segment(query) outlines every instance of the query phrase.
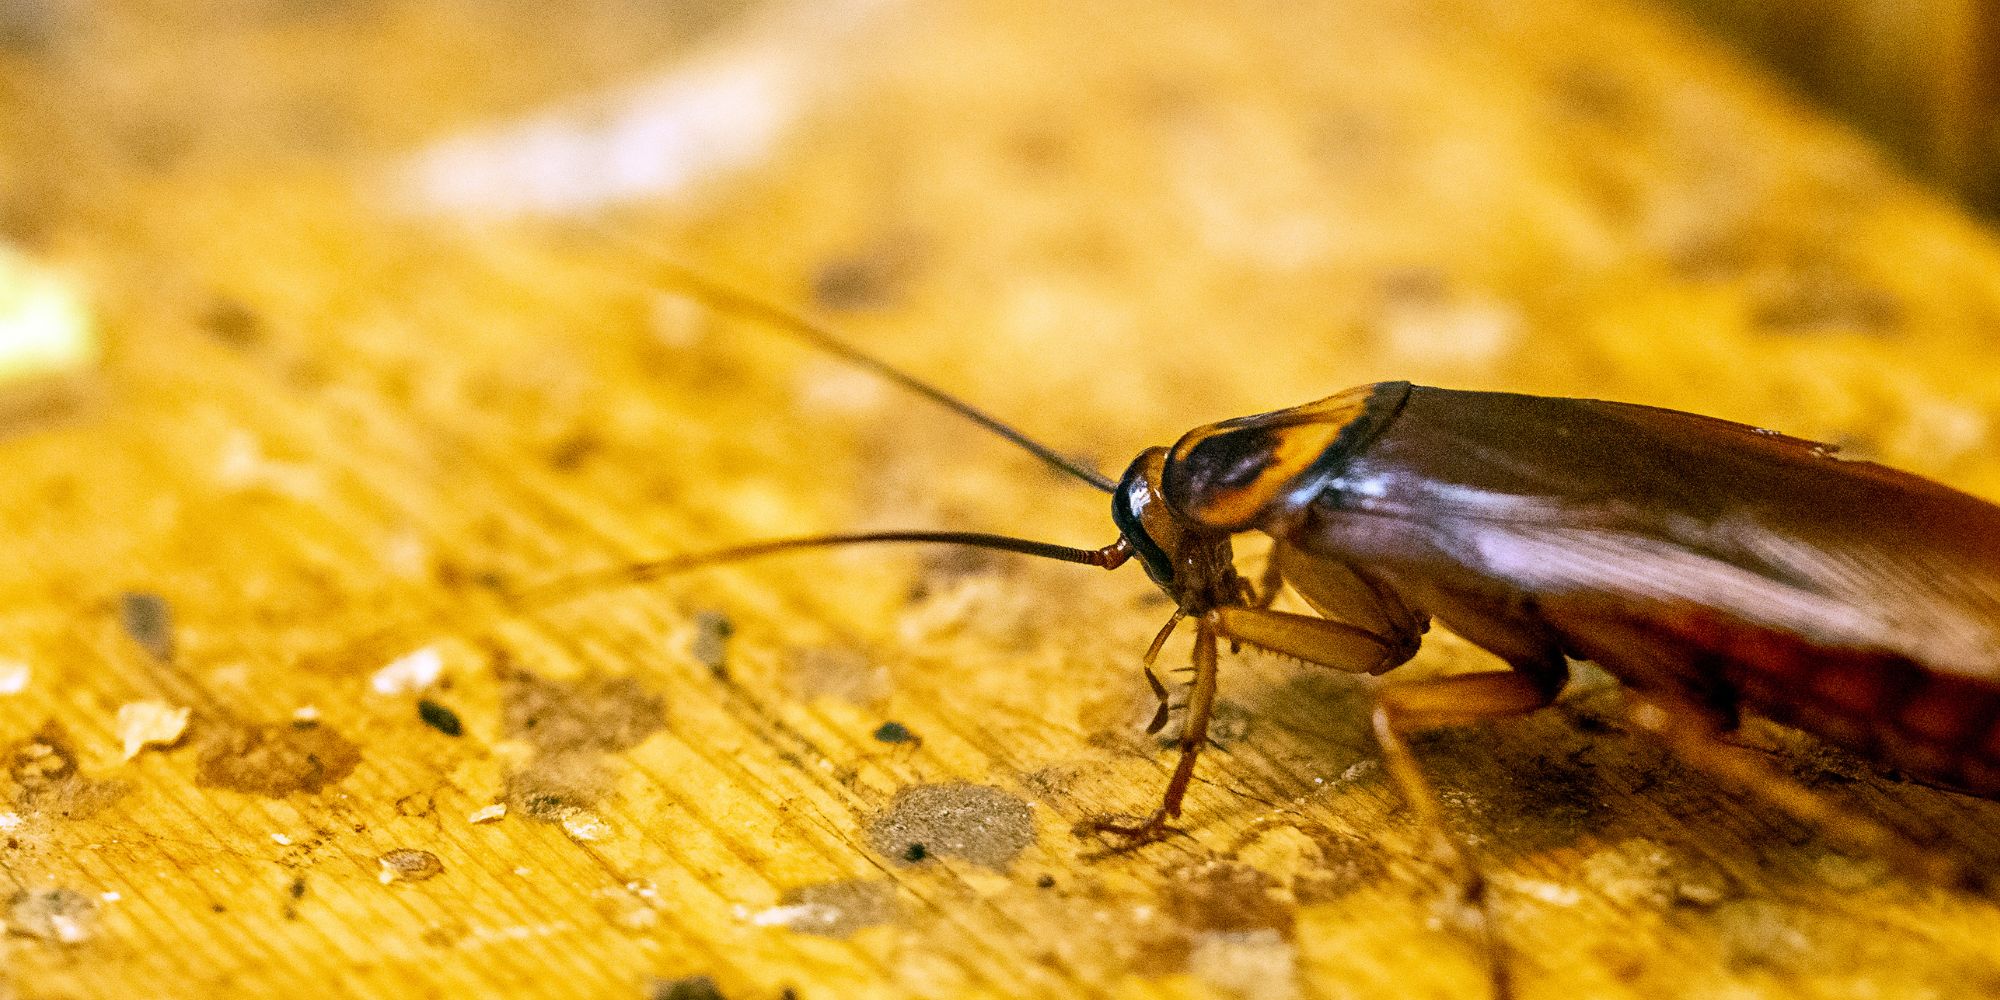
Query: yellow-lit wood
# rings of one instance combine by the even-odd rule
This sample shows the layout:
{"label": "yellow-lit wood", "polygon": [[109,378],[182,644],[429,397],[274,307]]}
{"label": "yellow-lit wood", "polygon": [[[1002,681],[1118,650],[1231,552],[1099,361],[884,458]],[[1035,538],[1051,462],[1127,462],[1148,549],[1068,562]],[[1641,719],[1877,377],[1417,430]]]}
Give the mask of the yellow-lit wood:
{"label": "yellow-lit wood", "polygon": [[[758,7],[602,2],[562,15],[532,3],[162,4],[47,5],[59,22],[5,54],[0,219],[13,243],[79,276],[108,348],[88,391],[0,441],[0,660],[27,665],[26,687],[0,699],[9,771],[0,888],[13,894],[0,974],[17,997],[644,996],[650,982],[708,975],[726,997],[1477,997],[1482,971],[1367,735],[1369,681],[1247,655],[1225,660],[1218,737],[1188,801],[1188,837],[1109,859],[1069,830],[1095,815],[1150,810],[1173,757],[1142,730],[1153,709],[1137,659],[1168,610],[1139,574],[899,550],[799,556],[587,599],[533,619],[341,657],[342,644],[388,624],[479,607],[487,582],[520,585],[642,557],[822,530],[954,526],[1095,546],[1112,540],[1106,501],[929,406],[755,328],[646,289],[643,245],[828,315],[858,342],[1109,470],[1195,426],[1387,378],[1667,404],[1784,429],[2000,498],[2000,246],[1678,23],[1635,7],[1587,3],[1033,4],[969,2]],[[1700,779],[1620,730],[1614,690],[1588,684],[1551,711],[1417,741],[1451,821],[1489,866],[1523,997],[1964,996],[2000,991],[2000,909],[1905,883]],[[735,160],[707,159],[688,185],[590,217],[473,221],[412,198],[406,166],[432,144],[552,111],[586,134],[606,121],[600,90],[762,61],[791,112]],[[1752,733],[1813,785],[2000,865],[2000,807],[1887,780],[1778,731]],[[430,697],[464,722],[456,739],[420,721],[414,692],[378,693],[375,672],[430,641],[443,665]],[[184,744],[122,760],[118,706],[154,698],[196,709]],[[943,803],[986,821],[963,856],[902,857]],[[120,624],[124,593],[164,596],[175,648],[163,664]],[[1434,634],[1411,675],[1486,665],[1461,642]],[[716,617],[733,623],[723,678],[712,671]],[[48,906],[93,914],[66,935]],[[891,720],[922,742],[873,738]]]}

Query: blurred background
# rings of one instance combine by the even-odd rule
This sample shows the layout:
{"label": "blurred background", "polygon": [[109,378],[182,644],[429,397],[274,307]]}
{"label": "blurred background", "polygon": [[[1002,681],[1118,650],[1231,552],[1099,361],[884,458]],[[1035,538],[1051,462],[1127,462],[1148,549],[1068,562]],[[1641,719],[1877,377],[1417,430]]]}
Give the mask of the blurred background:
{"label": "blurred background", "polygon": [[[827,319],[863,346],[1110,472],[1192,427],[1386,379],[1657,403],[1775,427],[2000,499],[1999,21],[1980,2],[1335,0],[1227,4],[1004,0],[6,0],[0,20],[0,740],[8,743],[0,997],[341,995],[1303,997],[1480,995],[1480,957],[1454,928],[1365,731],[1365,687],[1250,655],[1230,665],[1222,739],[1190,801],[1190,836],[1151,853],[1103,859],[1068,831],[1093,815],[1149,808],[1163,762],[1135,659],[1166,610],[1140,579],[993,560],[872,552],[757,565],[424,647],[418,659],[337,655],[384,624],[450,618],[500,588],[649,556],[813,531],[950,526],[1098,546],[1112,537],[1102,500],[917,399],[672,292],[657,262],[671,259]],[[1456,826],[1492,866],[1524,996],[1960,996],[2000,994],[2000,914],[1919,890],[1676,769],[1583,697],[1555,712],[1426,744]],[[1999,856],[1992,805],[1911,787],[1777,733],[1787,766],[1899,825]],[[993,788],[1006,851],[912,859],[873,832],[913,787]],[[1411,673],[1486,662],[1441,634]],[[548,704],[578,706],[570,745],[529,732]]]}

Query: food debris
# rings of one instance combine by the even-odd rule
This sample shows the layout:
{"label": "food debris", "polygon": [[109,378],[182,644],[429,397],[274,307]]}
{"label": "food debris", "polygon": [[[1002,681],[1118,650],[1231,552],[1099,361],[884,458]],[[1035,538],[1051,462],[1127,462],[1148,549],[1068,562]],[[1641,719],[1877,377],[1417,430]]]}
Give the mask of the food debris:
{"label": "food debris", "polygon": [[20,693],[27,688],[32,676],[31,667],[24,661],[5,660],[0,662],[0,695],[11,695]]}
{"label": "food debris", "polygon": [[95,781],[82,773],[67,733],[60,724],[49,721],[33,736],[14,745],[7,759],[8,775],[14,785],[14,804],[23,811],[73,819],[86,818],[117,800],[129,787],[122,781]]}
{"label": "food debris", "polygon": [[317,724],[321,717],[321,711],[317,706],[308,704],[301,706],[294,710],[291,717],[295,726],[309,726]]}
{"label": "food debris", "polygon": [[165,598],[155,593],[134,591],[121,594],[118,606],[121,625],[128,636],[156,660],[164,663],[172,661],[175,650],[172,610]]}
{"label": "food debris", "polygon": [[436,682],[443,670],[443,659],[436,647],[427,646],[406,655],[392,662],[372,675],[370,683],[376,694],[395,695],[421,691]]}
{"label": "food debris", "polygon": [[204,723],[196,779],[198,784],[279,799],[297,792],[314,793],[347,777],[359,764],[362,756],[358,747],[328,725],[283,725],[211,726]]}
{"label": "food debris", "polygon": [[1213,860],[1180,867],[1166,881],[1165,910],[1183,925],[1200,931],[1233,932],[1273,930],[1289,936],[1295,923],[1295,908],[1277,880],[1259,869],[1240,862]]}
{"label": "food debris", "polygon": [[31,891],[17,891],[9,898],[6,925],[9,932],[65,945],[77,944],[87,940],[93,934],[97,915],[97,902],[87,895],[65,887]]}
{"label": "food debris", "polygon": [[780,904],[753,915],[750,921],[757,926],[781,926],[796,932],[843,939],[863,928],[890,923],[900,915],[894,884],[888,881],[846,880],[806,886],[787,891],[780,899]]}
{"label": "food debris", "polygon": [[868,821],[866,833],[872,847],[881,854],[914,862],[931,855],[956,856],[1002,872],[1036,839],[1031,808],[1021,798],[996,787],[960,782],[915,785],[898,792],[888,807]]}
{"label": "food debris", "polygon": [[429,699],[420,699],[417,704],[418,717],[428,726],[448,736],[459,737],[463,732],[463,725],[458,715],[450,708]]}
{"label": "food debris", "polygon": [[888,721],[877,728],[872,735],[878,741],[891,744],[921,743],[921,739],[914,734],[909,728],[900,722]]}
{"label": "food debris", "polygon": [[145,700],[121,705],[117,711],[116,729],[123,746],[123,760],[131,761],[147,746],[170,747],[179,742],[186,730],[191,712],[190,707],[173,705],[165,701]]}
{"label": "food debris", "polygon": [[495,822],[507,816],[508,807],[503,803],[493,803],[476,810],[468,815],[468,822],[472,824],[483,824]]}
{"label": "food debris", "polygon": [[648,986],[647,1000],[725,1000],[713,980],[706,976],[693,976],[675,980],[654,979]]}
{"label": "food debris", "polygon": [[271,833],[270,838],[274,844],[281,846],[290,846],[294,843],[289,836],[283,833]]}
{"label": "food debris", "polygon": [[612,752],[631,749],[665,727],[665,700],[634,677],[587,676],[573,681],[550,680],[518,672],[506,678],[503,687],[502,726],[508,736],[526,740],[543,750],[590,750]]}
{"label": "food debris", "polygon": [[735,630],[734,623],[725,613],[713,610],[704,610],[696,614],[694,620],[694,635],[689,644],[690,655],[714,674],[720,676],[726,673],[729,640],[733,637]]}
{"label": "food debris", "polygon": [[531,762],[507,775],[504,793],[507,804],[533,820],[558,824],[570,814],[595,804],[608,791],[610,779],[598,753],[586,751],[541,752]]}
{"label": "food debris", "polygon": [[434,854],[428,851],[413,849],[396,849],[381,855],[378,859],[378,881],[385,885],[400,882],[416,882],[429,880],[443,873],[444,867],[440,859]]}
{"label": "food debris", "polygon": [[563,830],[573,839],[580,842],[592,842],[607,839],[614,832],[609,824],[594,813],[582,810],[576,810],[563,817],[561,823]]}

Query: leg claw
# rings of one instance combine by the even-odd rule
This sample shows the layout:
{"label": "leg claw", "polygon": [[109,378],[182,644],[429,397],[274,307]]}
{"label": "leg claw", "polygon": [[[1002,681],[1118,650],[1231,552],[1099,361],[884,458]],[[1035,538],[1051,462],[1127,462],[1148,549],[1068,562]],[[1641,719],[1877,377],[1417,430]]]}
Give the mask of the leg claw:
{"label": "leg claw", "polygon": [[1124,853],[1184,833],[1181,829],[1170,824],[1165,811],[1157,811],[1141,823],[1121,823],[1105,817],[1079,823],[1074,832],[1080,837],[1096,835],[1116,842],[1104,853],[1109,854]]}

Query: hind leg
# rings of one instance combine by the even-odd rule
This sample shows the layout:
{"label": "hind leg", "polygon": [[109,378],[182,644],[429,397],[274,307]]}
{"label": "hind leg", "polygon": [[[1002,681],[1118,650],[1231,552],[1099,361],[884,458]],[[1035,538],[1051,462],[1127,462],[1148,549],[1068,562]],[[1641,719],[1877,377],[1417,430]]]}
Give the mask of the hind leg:
{"label": "hind leg", "polygon": [[1985,879],[1959,861],[1918,844],[1902,834],[1798,783],[1754,751],[1727,741],[1727,726],[1715,713],[1690,700],[1669,695],[1630,693],[1627,714],[1634,727],[1661,739],[1679,760],[1831,837],[1874,854],[1921,881],[1974,891],[1984,891]]}

